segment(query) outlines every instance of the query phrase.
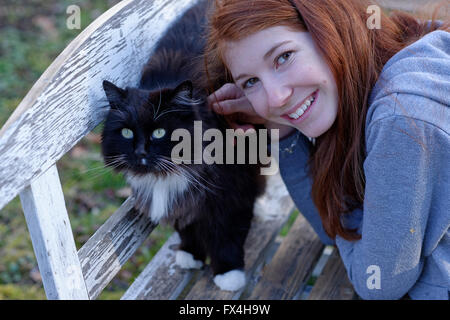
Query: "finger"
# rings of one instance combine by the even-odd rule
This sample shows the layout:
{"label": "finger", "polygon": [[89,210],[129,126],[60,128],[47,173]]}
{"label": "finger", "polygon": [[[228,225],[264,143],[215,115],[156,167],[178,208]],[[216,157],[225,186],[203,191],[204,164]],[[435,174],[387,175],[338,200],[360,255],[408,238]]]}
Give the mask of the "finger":
{"label": "finger", "polygon": [[252,131],[250,130],[255,130],[255,126],[251,124],[239,124],[237,125],[236,125],[234,129],[236,130],[238,129],[242,129],[244,134],[249,133]]}
{"label": "finger", "polygon": [[267,122],[267,120],[257,115],[239,114],[238,118],[240,122],[246,123],[257,124],[263,124]]}
{"label": "finger", "polygon": [[231,127],[235,130],[235,134],[240,135],[245,135],[248,133],[252,133],[252,130],[255,131],[255,129],[254,125],[250,124],[243,124],[231,123]]}
{"label": "finger", "polygon": [[227,100],[213,103],[212,106],[213,110],[218,113],[224,115],[228,115],[239,112],[251,115],[256,115],[250,103],[245,96],[240,98],[232,100]]}
{"label": "finger", "polygon": [[233,83],[227,83],[220,88],[209,96],[208,95],[207,101],[210,105],[211,104],[215,102],[220,102],[224,100],[227,100],[239,98],[243,96],[243,92]]}

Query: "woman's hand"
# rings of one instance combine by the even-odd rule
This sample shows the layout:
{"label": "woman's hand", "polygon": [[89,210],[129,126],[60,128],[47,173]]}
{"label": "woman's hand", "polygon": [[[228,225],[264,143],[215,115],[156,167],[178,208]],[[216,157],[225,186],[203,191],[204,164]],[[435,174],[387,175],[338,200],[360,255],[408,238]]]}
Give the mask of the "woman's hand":
{"label": "woman's hand", "polygon": [[227,83],[207,98],[208,106],[213,109],[216,113],[224,115],[227,121],[229,122],[233,129],[241,129],[245,131],[249,129],[255,129],[254,124],[264,124],[267,129],[279,129],[279,137],[280,139],[290,134],[295,129],[291,127],[273,122],[265,119],[258,115],[255,111],[249,100],[246,97],[241,89],[236,85],[232,83]]}
{"label": "woman's hand", "polygon": [[267,120],[261,117],[256,113],[251,104],[242,91],[238,86],[232,83],[227,83],[208,97],[207,101],[209,106],[217,113],[224,115],[227,121],[229,122],[233,129],[243,129],[245,131],[249,129],[254,128],[254,124],[264,124]]}

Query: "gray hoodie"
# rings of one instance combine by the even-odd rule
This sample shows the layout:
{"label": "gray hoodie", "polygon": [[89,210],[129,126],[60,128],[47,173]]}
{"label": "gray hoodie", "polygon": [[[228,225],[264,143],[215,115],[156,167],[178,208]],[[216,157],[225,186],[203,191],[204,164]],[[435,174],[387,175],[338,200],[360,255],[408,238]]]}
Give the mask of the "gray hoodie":
{"label": "gray hoodie", "polygon": [[306,217],[322,241],[327,244],[336,244],[348,273],[349,278],[359,296],[364,299],[398,299],[407,294],[413,299],[449,299],[450,283],[450,59],[450,33],[435,30],[399,52],[387,62],[371,94],[366,122],[365,133],[367,156],[363,164],[366,182],[363,208],[355,210],[345,218],[344,223],[347,227],[357,228],[362,236],[361,240],[349,242],[338,236],[333,242],[325,233],[316,208],[311,199],[311,181],[307,174],[307,162],[311,142],[299,131],[280,141],[280,172],[289,191],[300,212]]}

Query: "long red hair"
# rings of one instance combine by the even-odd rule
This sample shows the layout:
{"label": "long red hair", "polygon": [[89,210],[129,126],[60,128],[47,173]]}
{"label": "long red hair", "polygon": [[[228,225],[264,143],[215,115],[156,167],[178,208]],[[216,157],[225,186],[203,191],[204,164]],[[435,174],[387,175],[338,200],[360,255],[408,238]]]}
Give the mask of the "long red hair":
{"label": "long red hair", "polygon": [[[362,0],[228,0],[216,0],[210,19],[210,25],[205,63],[209,80],[216,85],[210,89],[214,90],[225,81],[232,81],[223,59],[224,46],[226,42],[240,40],[246,36],[269,27],[282,25],[309,32],[323,55],[334,76],[337,85],[339,97],[337,118],[331,128],[317,139],[311,150],[309,162],[309,173],[312,179],[312,198],[318,210],[325,231],[333,239],[338,235],[348,240],[356,240],[360,238],[354,230],[346,229],[341,222],[342,216],[361,206],[364,200],[365,180],[363,165],[365,157],[365,124],[369,95],[385,63],[396,53],[429,32],[439,29],[434,17],[431,24],[420,22],[412,15],[399,11],[389,16],[381,11],[381,29],[368,29],[366,22],[370,15],[366,12],[370,3]],[[449,30],[446,23],[439,28]]]}

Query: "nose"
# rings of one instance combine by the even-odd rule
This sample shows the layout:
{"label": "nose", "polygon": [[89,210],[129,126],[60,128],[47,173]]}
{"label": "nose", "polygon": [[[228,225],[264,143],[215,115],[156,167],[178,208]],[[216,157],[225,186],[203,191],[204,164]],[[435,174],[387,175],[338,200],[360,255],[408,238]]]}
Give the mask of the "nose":
{"label": "nose", "polygon": [[135,154],[140,158],[144,158],[147,154],[146,149],[145,151],[145,146],[143,145],[139,145],[135,150]]}
{"label": "nose", "polygon": [[146,166],[148,162],[146,158],[147,152],[145,150],[144,146],[138,146],[138,148],[136,148],[135,153],[138,158],[138,163],[142,165]]}
{"label": "nose", "polygon": [[292,88],[287,85],[282,84],[275,81],[271,81],[265,85],[265,88],[268,100],[268,104],[269,108],[279,108],[283,107],[287,105],[291,96],[293,92]]}

